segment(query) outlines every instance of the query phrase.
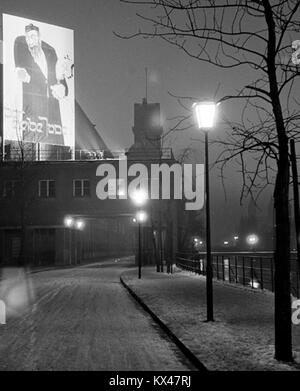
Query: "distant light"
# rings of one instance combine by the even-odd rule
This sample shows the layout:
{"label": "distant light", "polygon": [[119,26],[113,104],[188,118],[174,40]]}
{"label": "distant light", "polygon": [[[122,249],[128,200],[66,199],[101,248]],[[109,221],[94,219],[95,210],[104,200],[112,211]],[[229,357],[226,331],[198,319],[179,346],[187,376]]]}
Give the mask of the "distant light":
{"label": "distant light", "polygon": [[125,196],[126,194],[125,190],[123,189],[119,189],[118,192],[118,196]]}
{"label": "distant light", "polygon": [[194,238],[194,242],[197,243],[198,242],[198,238]]}
{"label": "distant light", "polygon": [[234,240],[238,240],[239,238],[239,236],[234,236]]}
{"label": "distant light", "polygon": [[138,221],[136,220],[138,219],[134,218],[131,220],[135,223]]}
{"label": "distant light", "polygon": [[253,280],[252,283],[252,287],[256,289],[258,289],[260,287],[260,283],[256,280]]}
{"label": "distant light", "polygon": [[68,216],[66,217],[65,217],[64,221],[64,225],[69,228],[73,226],[74,221],[72,217]]}
{"label": "distant light", "polygon": [[142,189],[141,189],[134,191],[131,195],[130,193],[130,197],[137,206],[141,206],[145,204],[148,198],[148,196],[147,192]]}
{"label": "distant light", "polygon": [[255,234],[251,234],[247,236],[247,240],[246,238],[248,244],[250,245],[254,245],[258,243],[259,239],[257,235]]}
{"label": "distant light", "polygon": [[217,105],[213,102],[199,102],[194,104],[194,107],[198,124],[199,129],[208,129],[213,127],[215,122],[216,106]]}
{"label": "distant light", "polygon": [[200,241],[199,244],[202,245],[203,243],[203,241]]}
{"label": "distant light", "polygon": [[224,245],[228,245],[230,243],[228,241],[224,241]]}
{"label": "distant light", "polygon": [[75,225],[78,230],[82,230],[84,228],[85,224],[83,220],[77,220],[75,224]]}
{"label": "distant light", "polygon": [[147,220],[147,213],[143,211],[139,211],[138,213],[137,211],[136,218],[139,223],[142,223]]}

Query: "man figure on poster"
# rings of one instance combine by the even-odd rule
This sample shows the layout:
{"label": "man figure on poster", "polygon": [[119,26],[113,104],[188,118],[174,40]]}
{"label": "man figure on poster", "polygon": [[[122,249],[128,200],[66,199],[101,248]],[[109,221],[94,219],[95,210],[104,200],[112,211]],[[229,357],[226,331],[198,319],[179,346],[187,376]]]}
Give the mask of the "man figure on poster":
{"label": "man figure on poster", "polygon": [[22,133],[23,141],[34,142],[39,142],[57,145],[64,145],[64,130],[62,125],[59,101],[69,94],[67,84],[63,75],[57,75],[57,66],[58,58],[55,49],[41,39],[40,31],[38,27],[31,24],[25,27],[25,36],[20,36],[16,38],[14,46],[14,53],[16,72],[18,79],[22,82],[23,90],[23,110]]}

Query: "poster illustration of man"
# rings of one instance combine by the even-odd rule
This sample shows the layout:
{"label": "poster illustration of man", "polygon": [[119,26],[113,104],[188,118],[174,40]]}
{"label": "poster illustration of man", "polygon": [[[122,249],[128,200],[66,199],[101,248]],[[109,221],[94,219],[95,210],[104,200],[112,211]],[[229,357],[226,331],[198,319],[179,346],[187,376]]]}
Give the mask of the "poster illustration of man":
{"label": "poster illustration of man", "polygon": [[73,58],[74,52],[73,31],[65,28],[14,16],[3,14],[3,35],[5,47],[4,58],[4,94],[5,100],[4,104],[5,140],[30,143],[31,145],[39,143],[42,151],[57,151],[51,145],[70,148],[74,149],[75,139],[74,98],[74,65]]}
{"label": "poster illustration of man", "polygon": [[[63,99],[68,94],[68,90],[65,78],[57,79],[56,68],[58,59],[54,48],[45,42],[41,40],[39,28],[32,24],[25,26],[25,36],[20,36],[16,38],[14,46],[14,54],[17,78],[23,83],[23,141],[32,141],[39,140],[43,142],[58,145],[64,145],[64,138],[59,103],[59,99]],[[37,128],[32,132],[32,127]]]}

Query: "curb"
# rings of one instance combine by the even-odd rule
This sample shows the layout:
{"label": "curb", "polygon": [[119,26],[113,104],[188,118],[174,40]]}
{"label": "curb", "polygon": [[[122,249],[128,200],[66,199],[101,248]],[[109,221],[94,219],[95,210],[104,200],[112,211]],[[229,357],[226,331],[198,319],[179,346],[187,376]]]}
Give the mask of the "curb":
{"label": "curb", "polygon": [[120,280],[121,284],[125,287],[130,294],[139,304],[153,319],[164,331],[168,336],[176,345],[180,350],[196,368],[200,371],[209,371],[199,360],[192,352],[169,328],[142,300],[123,280],[122,276],[120,276]]}

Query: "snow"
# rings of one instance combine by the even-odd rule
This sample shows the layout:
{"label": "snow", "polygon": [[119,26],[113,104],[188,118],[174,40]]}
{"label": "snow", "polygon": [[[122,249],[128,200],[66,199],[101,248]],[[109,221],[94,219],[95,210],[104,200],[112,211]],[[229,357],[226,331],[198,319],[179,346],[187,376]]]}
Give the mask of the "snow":
{"label": "snow", "polygon": [[138,281],[136,271],[125,272],[122,278],[130,287],[172,331],[199,359],[209,370],[236,371],[236,370],[255,371],[285,370],[296,371],[300,369],[300,325],[293,327],[293,347],[295,364],[288,364],[274,360],[274,296],[271,292],[258,290],[222,282],[214,281],[214,310],[215,322],[205,322],[206,316],[206,295],[205,278],[176,268],[174,274],[158,273],[151,267],[143,267],[142,272],[142,279]]}
{"label": "snow", "polygon": [[108,370],[153,370],[184,371],[194,369],[183,355],[154,322],[150,316],[141,310],[120,282],[120,274],[129,269],[128,265],[113,261],[70,269],[50,270],[32,274],[11,270],[0,280],[0,298],[8,302],[8,297],[12,297],[6,325],[0,325],[0,370],[69,370],[93,370],[97,371]]}

